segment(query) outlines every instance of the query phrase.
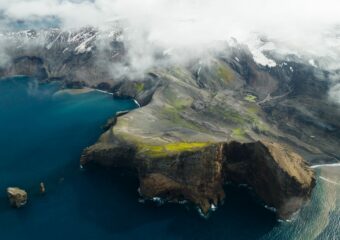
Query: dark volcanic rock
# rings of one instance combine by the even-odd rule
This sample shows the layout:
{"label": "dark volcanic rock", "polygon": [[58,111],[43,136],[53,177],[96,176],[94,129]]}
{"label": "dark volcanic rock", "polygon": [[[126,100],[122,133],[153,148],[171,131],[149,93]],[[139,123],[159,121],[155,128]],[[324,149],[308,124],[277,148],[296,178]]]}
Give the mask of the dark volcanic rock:
{"label": "dark volcanic rock", "polygon": [[279,218],[286,219],[301,208],[311,195],[311,191],[315,185],[315,180],[313,172],[299,155],[287,149],[281,145],[276,143],[269,143],[259,142],[243,144],[236,142],[225,145],[224,154],[225,159],[223,166],[224,179],[236,183],[249,185],[261,199],[267,204],[276,208]]}
{"label": "dark volcanic rock", "polygon": [[125,79],[120,82],[114,86],[112,90],[113,94],[114,97],[119,98],[132,98],[136,100],[141,105],[139,106],[144,106],[148,104],[151,100],[154,93],[157,89],[161,83],[161,81],[157,75],[149,75],[144,78],[138,81],[134,81],[127,79]]}

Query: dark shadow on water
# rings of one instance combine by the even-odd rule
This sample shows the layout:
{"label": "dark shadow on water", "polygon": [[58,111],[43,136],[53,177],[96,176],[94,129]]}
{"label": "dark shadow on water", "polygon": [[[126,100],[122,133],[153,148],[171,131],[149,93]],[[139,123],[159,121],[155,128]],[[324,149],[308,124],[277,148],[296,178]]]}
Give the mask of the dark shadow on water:
{"label": "dark shadow on water", "polygon": [[[133,236],[133,232],[139,233],[138,229],[143,229],[143,226],[152,226],[156,235],[157,227],[161,226],[164,231],[161,238],[177,239],[258,239],[273,228],[276,224],[275,215],[257,203],[246,189],[230,186],[226,187],[226,199],[224,205],[218,209],[207,219],[200,217],[198,213],[191,207],[175,204],[167,204],[160,206],[154,203],[148,202],[143,204],[138,202],[138,180],[130,176],[122,176],[120,172],[112,170],[96,168],[86,169],[79,181],[74,183],[75,194],[79,197],[78,202],[79,211],[82,217],[104,229],[111,234],[119,234]],[[86,193],[82,190],[80,185],[84,184],[84,180],[88,185],[86,188]],[[145,238],[148,239],[153,236],[146,233]],[[138,235],[140,240],[142,235]]]}

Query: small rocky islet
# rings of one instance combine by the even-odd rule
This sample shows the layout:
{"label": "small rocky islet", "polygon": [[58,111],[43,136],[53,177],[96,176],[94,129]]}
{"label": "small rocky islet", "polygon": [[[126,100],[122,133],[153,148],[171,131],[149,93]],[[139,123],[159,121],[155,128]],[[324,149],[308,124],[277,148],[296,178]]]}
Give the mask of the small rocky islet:
{"label": "small rocky islet", "polygon": [[[113,78],[105,66],[98,66],[95,59],[100,50],[95,48],[90,52],[63,52],[66,46],[71,49],[80,44],[66,41],[66,32],[51,33],[51,42],[56,34],[58,38],[50,48],[38,47],[32,51],[28,48],[8,48],[8,55],[12,56],[12,61],[0,71],[1,76],[16,75],[27,75],[35,77],[42,82],[56,80],[64,83],[65,87],[93,87],[113,93],[114,98],[134,98],[142,107],[111,120],[97,143],[85,149],[81,158],[81,165],[100,164],[106,166],[133,169],[140,182],[140,194],[147,199],[158,197],[168,201],[188,200],[198,206],[204,214],[208,214],[212,207],[219,206],[228,195],[222,187],[226,184],[247,184],[265,204],[276,209],[278,218],[288,219],[308,201],[315,185],[315,175],[307,163],[326,161],[339,154],[337,146],[340,141],[338,133],[339,123],[335,121],[340,114],[338,110],[327,111],[333,107],[327,100],[327,83],[319,76],[325,72],[299,61],[293,61],[270,68],[257,65],[253,60],[249,51],[243,47],[230,47],[223,53],[213,54],[203,61],[198,59],[185,65],[175,65],[149,70],[143,77],[133,78]],[[110,50],[115,57],[106,59],[113,64],[124,62],[124,45],[114,38]],[[75,34],[96,35],[95,29],[85,29]],[[319,133],[326,130],[330,133],[326,135]],[[320,136],[313,139],[309,136]],[[294,65],[294,73],[290,70]],[[92,40],[86,44],[93,44]]]}
{"label": "small rocky islet", "polygon": [[16,187],[8,187],[7,190],[7,197],[8,195],[9,202],[12,207],[19,208],[25,205],[26,205],[28,199],[28,195],[26,191],[20,188]]}

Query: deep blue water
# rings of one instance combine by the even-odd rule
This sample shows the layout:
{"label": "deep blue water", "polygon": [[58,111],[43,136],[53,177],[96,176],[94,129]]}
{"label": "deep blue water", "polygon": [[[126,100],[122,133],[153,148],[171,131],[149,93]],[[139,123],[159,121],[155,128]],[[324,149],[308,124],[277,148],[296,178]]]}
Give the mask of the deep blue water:
{"label": "deep blue water", "polygon": [[[136,106],[131,100],[113,100],[111,96],[97,92],[78,94],[56,94],[59,88],[58,83],[39,85],[32,79],[21,77],[0,80],[0,239],[95,239],[270,239],[315,239],[336,239],[339,223],[338,187],[319,181],[311,202],[292,223],[278,223],[273,213],[265,209],[247,190],[236,187],[227,187],[225,205],[221,207],[208,219],[201,218],[193,207],[173,204],[158,206],[153,203],[138,203],[138,184],[137,180],[120,172],[102,168],[79,169],[79,157],[84,148],[94,143],[101,133],[101,127],[109,117],[114,115],[116,111],[132,109]],[[9,186],[19,186],[29,191],[29,203],[21,209],[14,209],[9,206],[5,190]],[[42,196],[39,192],[39,184],[42,180],[45,184],[47,193]]]}

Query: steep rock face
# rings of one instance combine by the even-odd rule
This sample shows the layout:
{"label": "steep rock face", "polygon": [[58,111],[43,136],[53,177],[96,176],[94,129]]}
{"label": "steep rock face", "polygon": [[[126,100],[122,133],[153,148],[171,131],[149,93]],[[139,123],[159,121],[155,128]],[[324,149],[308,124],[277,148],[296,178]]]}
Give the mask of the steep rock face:
{"label": "steep rock face", "polygon": [[237,142],[233,142],[225,146],[224,152],[225,160],[223,163],[224,180],[231,181],[237,183],[246,184],[251,187],[260,198],[268,205],[276,208],[279,217],[285,219],[300,209],[303,204],[309,199],[312,190],[315,184],[314,172],[307,166],[301,156],[276,143],[262,142],[258,142],[243,144]]}
{"label": "steep rock face", "polygon": [[188,200],[198,205],[204,213],[208,212],[212,204],[218,205],[224,197],[222,174],[221,170],[222,166],[222,144],[197,143],[175,143],[163,145],[144,145],[146,144],[135,145],[122,141],[116,141],[112,144],[98,143],[86,149],[81,159],[81,164],[85,165],[89,163],[94,162],[111,167],[128,168],[135,170],[140,181],[140,194],[147,199],[151,199],[155,197],[160,197],[168,201],[175,201]]}
{"label": "steep rock face", "polygon": [[137,167],[141,186],[140,191],[141,195],[147,198],[160,197],[167,200],[172,201],[188,200],[198,205],[205,215],[210,209],[212,203],[216,206],[224,199],[224,192],[222,186],[222,144],[192,143],[174,143],[161,146],[145,146],[137,152]]}
{"label": "steep rock face", "polygon": [[299,210],[308,199],[315,184],[314,174],[307,166],[302,157],[294,153],[277,143],[259,142],[242,144],[237,142],[225,143],[190,142],[179,142],[160,145],[149,145],[141,143],[130,143],[118,140],[115,145],[111,144],[109,149],[102,150],[103,144],[99,143],[85,150],[82,160],[83,165],[92,161],[116,167],[126,167],[136,170],[140,183],[140,195],[147,199],[158,197],[168,201],[178,202],[183,200],[187,200],[197,205],[205,215],[213,207],[221,203],[225,197],[223,185],[230,182],[237,184],[246,184],[252,188],[259,198],[268,205],[277,209],[278,218],[287,219],[294,213]]}

